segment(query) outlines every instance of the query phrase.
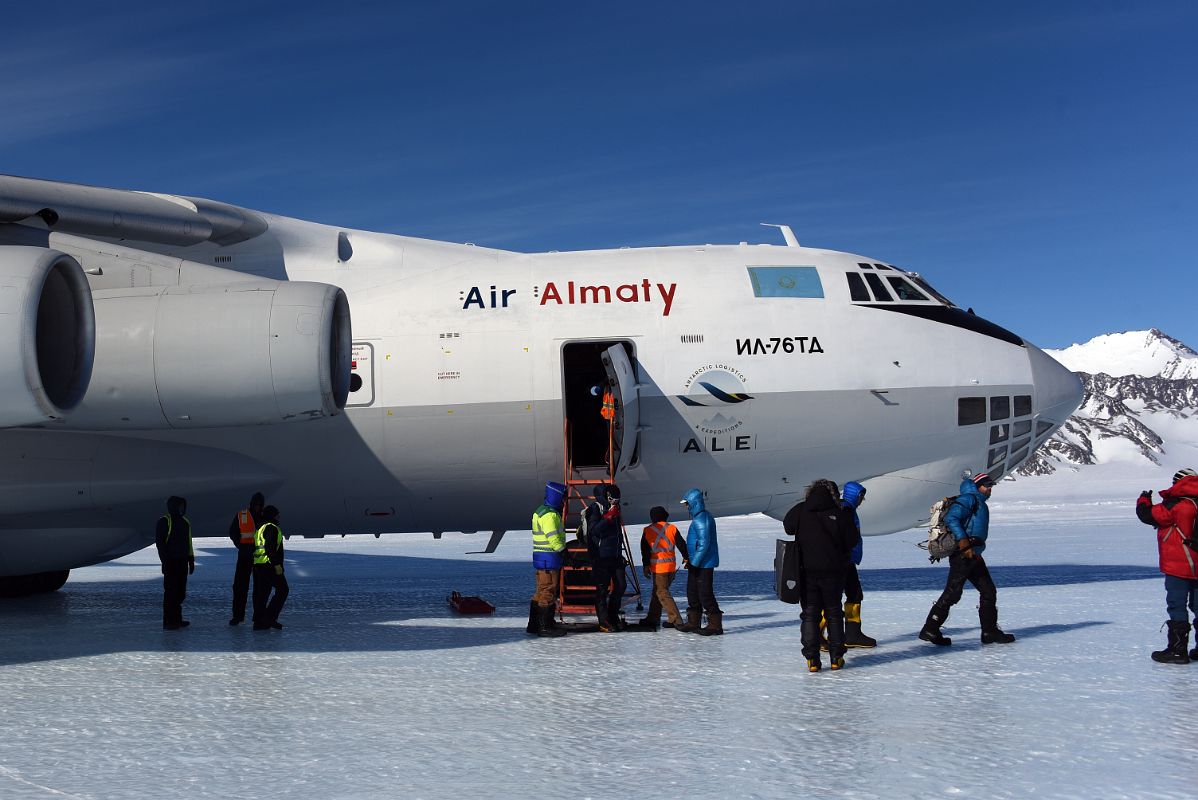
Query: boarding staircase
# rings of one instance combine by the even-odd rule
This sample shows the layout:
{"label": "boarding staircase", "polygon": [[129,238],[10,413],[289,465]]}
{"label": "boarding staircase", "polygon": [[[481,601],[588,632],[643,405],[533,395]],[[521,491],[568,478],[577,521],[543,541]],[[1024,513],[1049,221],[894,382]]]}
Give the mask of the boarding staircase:
{"label": "boarding staircase", "polygon": [[[560,619],[568,615],[596,616],[595,584],[586,543],[578,537],[585,508],[592,502],[595,487],[605,483],[614,483],[614,466],[612,454],[610,424],[607,464],[599,467],[575,467],[572,458],[569,422],[564,425],[564,483],[567,488],[563,522],[567,537],[566,548],[568,557],[561,571],[557,610]],[[621,602],[622,608],[635,601],[637,610],[643,610],[642,591],[626,527],[621,523],[627,587]]]}

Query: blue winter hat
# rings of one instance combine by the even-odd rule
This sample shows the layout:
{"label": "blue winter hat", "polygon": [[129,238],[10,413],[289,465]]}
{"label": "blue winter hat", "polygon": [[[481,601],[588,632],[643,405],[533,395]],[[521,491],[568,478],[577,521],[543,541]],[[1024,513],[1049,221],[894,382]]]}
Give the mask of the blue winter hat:
{"label": "blue winter hat", "polygon": [[560,508],[563,506],[567,490],[566,485],[556,482],[551,481],[546,483],[545,492],[545,504],[553,508]]}
{"label": "blue winter hat", "polygon": [[842,490],[842,499],[847,503],[855,507],[859,505],[866,493],[866,487],[855,481],[849,481],[844,486]]}

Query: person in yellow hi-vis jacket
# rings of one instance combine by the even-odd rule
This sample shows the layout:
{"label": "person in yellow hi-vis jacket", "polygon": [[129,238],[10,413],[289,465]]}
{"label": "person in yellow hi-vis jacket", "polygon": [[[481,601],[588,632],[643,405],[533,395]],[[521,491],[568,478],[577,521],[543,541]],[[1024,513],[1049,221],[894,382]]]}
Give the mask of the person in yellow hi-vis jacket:
{"label": "person in yellow hi-vis jacket", "polygon": [[167,501],[167,513],[157,521],[155,541],[160,560],[163,577],[163,629],[176,630],[187,627],[190,623],[182,618],[182,604],[185,598],[188,575],[194,572],[195,564],[191,525],[186,516],[186,499],[172,495]]}
{"label": "person in yellow hi-vis jacket", "polygon": [[263,523],[256,532],[253,585],[253,630],[282,629],[283,625],[277,621],[289,593],[289,587],[284,574],[284,555],[283,534],[278,523],[279,511],[275,506],[266,506],[262,511]]}
{"label": "person in yellow hi-vis jacket", "polygon": [[546,485],[544,502],[533,512],[532,521],[533,563],[536,571],[536,590],[530,602],[529,619],[526,632],[545,637],[559,637],[565,635],[565,631],[556,626],[553,619],[565,546],[564,526],[562,512],[565,502],[567,487],[560,483],[549,481]]}

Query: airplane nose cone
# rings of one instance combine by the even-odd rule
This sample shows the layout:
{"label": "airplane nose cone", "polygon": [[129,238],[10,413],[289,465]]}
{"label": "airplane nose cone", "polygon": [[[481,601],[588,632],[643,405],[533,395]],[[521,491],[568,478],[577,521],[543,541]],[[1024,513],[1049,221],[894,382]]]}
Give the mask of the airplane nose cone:
{"label": "airplane nose cone", "polygon": [[1030,362],[1034,387],[1035,410],[1041,420],[1059,425],[1064,423],[1079,406],[1083,398],[1083,385],[1080,378],[1061,364],[1033,345],[1026,343]]}

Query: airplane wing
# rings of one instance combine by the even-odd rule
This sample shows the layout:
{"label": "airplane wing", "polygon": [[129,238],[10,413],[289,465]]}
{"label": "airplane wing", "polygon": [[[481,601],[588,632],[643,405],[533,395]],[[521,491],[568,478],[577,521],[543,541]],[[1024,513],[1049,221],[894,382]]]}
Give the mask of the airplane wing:
{"label": "airplane wing", "polygon": [[254,238],[267,230],[268,222],[256,213],[233,206],[208,200],[0,175],[0,223],[19,223],[39,219],[49,230],[74,234],[187,246],[207,242],[226,246]]}

